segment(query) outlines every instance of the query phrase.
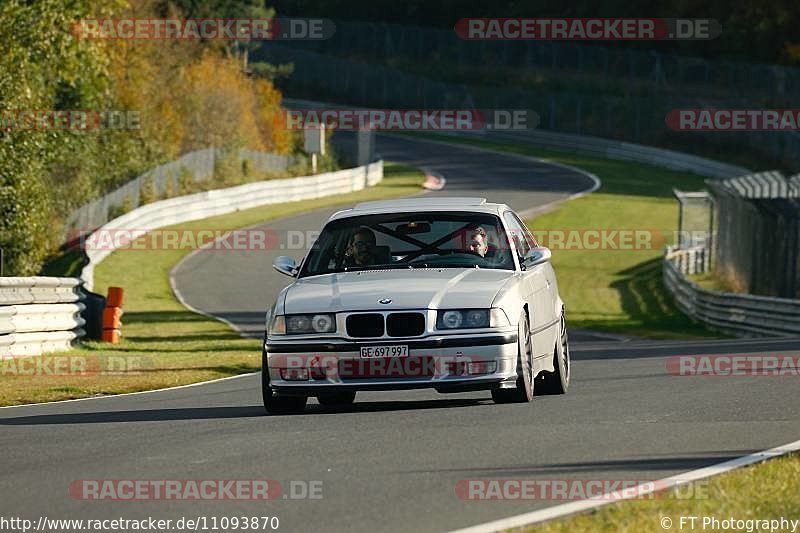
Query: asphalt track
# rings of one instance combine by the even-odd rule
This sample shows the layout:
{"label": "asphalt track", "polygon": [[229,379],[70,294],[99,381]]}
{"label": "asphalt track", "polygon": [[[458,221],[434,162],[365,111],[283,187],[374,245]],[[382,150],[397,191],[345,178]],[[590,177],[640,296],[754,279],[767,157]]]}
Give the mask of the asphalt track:
{"label": "asphalt track", "polygon": [[[573,384],[567,396],[540,397],[528,405],[494,405],[486,392],[443,396],[427,391],[360,393],[353,408],[341,412],[323,409],[312,400],[304,415],[264,417],[258,377],[253,375],[167,391],[0,410],[0,495],[0,516],[67,518],[170,518],[206,516],[279,516],[281,531],[439,531],[458,528],[554,505],[564,501],[462,501],[456,494],[455,485],[463,479],[553,479],[655,480],[796,440],[800,432],[797,409],[798,377],[676,377],[667,372],[666,357],[677,355],[718,354],[798,354],[799,340],[617,341],[587,334],[573,337]],[[384,158],[411,163],[443,174],[448,179],[446,194],[486,196],[521,210],[568,196],[590,185],[579,173],[517,157],[393,138],[380,138],[378,148]],[[246,333],[260,335],[265,307],[288,279],[271,270],[272,256],[290,252],[278,250],[271,254],[247,252],[200,252],[183,262],[175,272],[175,285],[190,306],[230,321]],[[273,479],[288,491],[291,481],[322,481],[322,499],[279,499],[272,501],[81,501],[68,495],[69,484],[80,479]],[[321,210],[266,224],[278,232],[318,229],[331,210]]]}

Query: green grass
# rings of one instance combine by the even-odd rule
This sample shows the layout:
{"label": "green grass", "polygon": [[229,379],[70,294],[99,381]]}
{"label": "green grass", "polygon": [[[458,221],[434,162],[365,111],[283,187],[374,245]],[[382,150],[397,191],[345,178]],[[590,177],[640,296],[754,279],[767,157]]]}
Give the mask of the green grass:
{"label": "green grass", "polygon": [[645,230],[650,232],[652,247],[647,249],[621,250],[590,250],[571,247],[553,250],[553,263],[557,273],[559,288],[566,305],[570,326],[577,328],[655,338],[688,338],[718,336],[691,321],[675,307],[661,280],[661,261],[663,245],[672,242],[678,219],[678,206],[671,189],[696,190],[703,188],[703,178],[697,175],[636,163],[610,160],[568,152],[541,149],[526,145],[424,133],[424,137],[482,147],[555,161],[581,168],[598,176],[603,186],[595,193],[561,204],[555,210],[525,222],[536,234],[544,230]]}
{"label": "green grass", "polygon": [[[680,531],[680,517],[699,516],[694,530],[685,522],[682,531],[702,531],[702,517],[715,517],[719,519],[764,520],[785,518],[789,520],[800,520],[800,455],[792,454],[695,483],[689,488],[671,491],[659,498],[630,500],[603,507],[589,513],[526,528],[528,532],[554,533],[582,531],[635,532]],[[661,521],[665,517],[671,521],[671,529],[662,528]]]}
{"label": "green grass", "polygon": [[[125,290],[123,340],[117,345],[98,342],[85,342],[82,347],[45,357],[51,364],[71,358],[89,369],[125,364],[130,371],[117,373],[88,372],[81,375],[47,375],[39,370],[25,375],[12,361],[0,361],[0,406],[130,392],[180,385],[256,371],[261,367],[259,340],[243,338],[223,323],[187,310],[175,298],[169,285],[169,271],[189,250],[149,250],[114,253],[96,267],[94,291],[105,295],[109,286],[122,286]],[[170,227],[176,229],[230,230],[323,207],[408,195],[420,192],[423,174],[414,168],[387,162],[384,180],[377,186],[359,192],[305,201],[260,207]],[[62,264],[73,265],[67,257]]]}

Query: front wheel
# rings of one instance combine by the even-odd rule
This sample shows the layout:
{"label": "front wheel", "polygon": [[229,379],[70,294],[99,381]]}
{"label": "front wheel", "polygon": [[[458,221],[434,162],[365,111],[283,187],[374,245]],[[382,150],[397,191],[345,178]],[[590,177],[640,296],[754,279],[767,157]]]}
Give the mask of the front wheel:
{"label": "front wheel", "polygon": [[549,395],[562,394],[566,393],[569,387],[571,375],[571,365],[568,336],[565,317],[565,313],[562,309],[560,324],[560,335],[554,350],[553,360],[554,372],[544,372],[542,376],[536,380],[535,387],[537,394]]}
{"label": "front wheel", "polygon": [[532,352],[532,344],[527,313],[523,312],[519,318],[518,339],[517,376],[516,387],[508,389],[494,389],[491,391],[493,400],[497,403],[526,403],[533,400]]}

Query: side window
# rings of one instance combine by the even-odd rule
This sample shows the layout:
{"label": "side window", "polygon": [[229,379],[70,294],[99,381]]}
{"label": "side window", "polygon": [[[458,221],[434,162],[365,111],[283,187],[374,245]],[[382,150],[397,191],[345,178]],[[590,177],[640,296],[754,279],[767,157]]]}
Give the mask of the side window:
{"label": "side window", "polygon": [[518,218],[511,212],[506,212],[504,215],[504,219],[508,228],[511,240],[513,240],[519,256],[524,257],[530,251],[533,246],[527,231],[521,224]]}
{"label": "side window", "polygon": [[520,220],[516,214],[512,213],[512,215],[518,223],[522,229],[524,235],[528,241],[531,247],[535,248],[539,247],[539,245],[534,237],[530,232],[526,225]]}

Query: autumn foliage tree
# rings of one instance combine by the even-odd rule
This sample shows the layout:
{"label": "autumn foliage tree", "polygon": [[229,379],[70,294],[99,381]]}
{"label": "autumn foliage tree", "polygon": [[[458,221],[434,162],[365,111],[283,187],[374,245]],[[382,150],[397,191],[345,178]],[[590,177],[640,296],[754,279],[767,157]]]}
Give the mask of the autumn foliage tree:
{"label": "autumn foliage tree", "polygon": [[[150,168],[192,150],[213,146],[232,149],[243,147],[287,154],[296,150],[296,138],[284,128],[280,94],[268,80],[251,77],[244,71],[239,47],[192,40],[102,40],[82,38],[74,32],[76,22],[94,18],[129,18],[184,17],[176,3],[147,0],[76,0],[66,3],[60,0],[0,0],[0,112],[43,110],[72,110],[134,112],[139,118],[137,128],[101,128],[91,131],[22,129],[0,122],[0,244],[5,254],[5,275],[35,275],[45,258],[56,249],[64,221],[72,210],[125,183]],[[272,13],[257,1],[244,3],[252,13]],[[220,9],[232,9],[238,2],[222,3]]]}

